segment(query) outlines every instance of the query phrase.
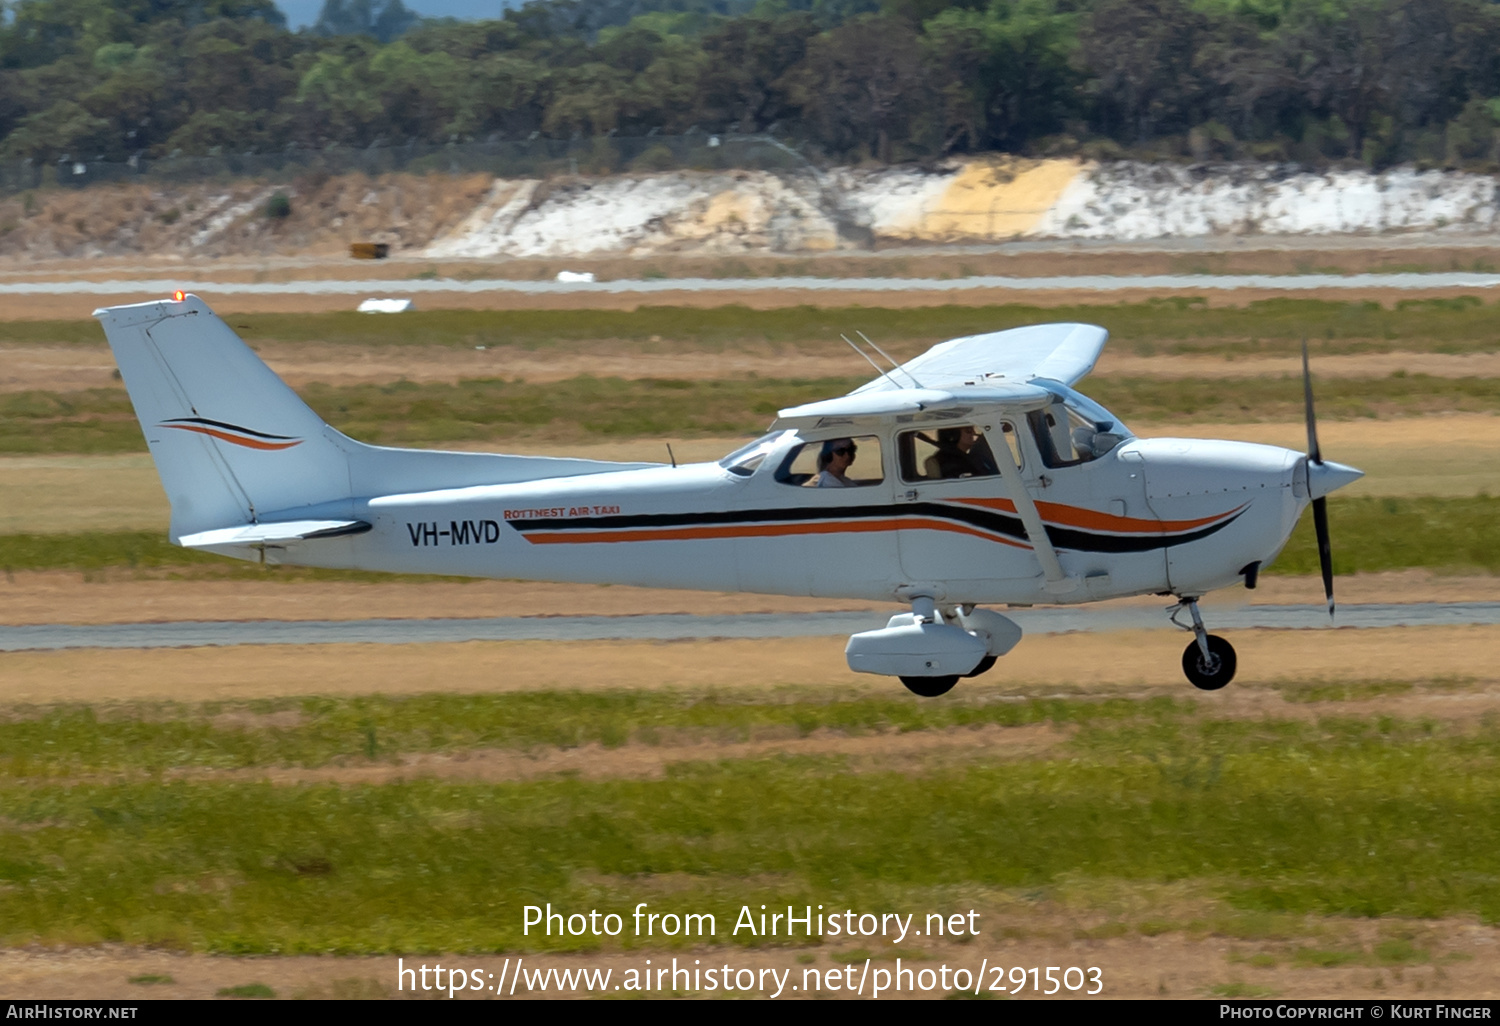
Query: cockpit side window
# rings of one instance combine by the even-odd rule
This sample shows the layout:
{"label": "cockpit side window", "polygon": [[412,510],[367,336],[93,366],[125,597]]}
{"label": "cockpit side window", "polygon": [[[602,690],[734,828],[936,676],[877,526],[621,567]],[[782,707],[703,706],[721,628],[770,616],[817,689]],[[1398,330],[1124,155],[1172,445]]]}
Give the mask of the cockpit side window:
{"label": "cockpit side window", "polygon": [[902,480],[908,483],[993,476],[999,473],[990,444],[984,432],[974,425],[935,427],[902,432],[897,439]]}
{"label": "cockpit side window", "polygon": [[859,487],[876,485],[883,481],[883,460],[879,436],[865,435],[806,442],[793,448],[780,463],[775,476],[778,482],[788,485],[810,487]]}

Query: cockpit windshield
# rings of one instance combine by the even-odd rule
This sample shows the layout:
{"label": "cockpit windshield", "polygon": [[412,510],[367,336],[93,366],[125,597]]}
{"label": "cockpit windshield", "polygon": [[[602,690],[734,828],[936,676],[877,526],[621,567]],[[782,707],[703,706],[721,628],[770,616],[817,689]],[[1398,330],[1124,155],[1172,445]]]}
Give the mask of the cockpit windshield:
{"label": "cockpit windshield", "polygon": [[752,475],[786,432],[779,431],[767,434],[735,450],[718,461],[718,465],[731,473],[747,478]]}
{"label": "cockpit windshield", "polygon": [[1122,442],[1134,436],[1116,417],[1098,403],[1058,383],[1036,380],[1037,384],[1049,390],[1055,397],[1051,407],[1027,415],[1044,462],[1048,467],[1060,467],[1089,462],[1105,455]]}

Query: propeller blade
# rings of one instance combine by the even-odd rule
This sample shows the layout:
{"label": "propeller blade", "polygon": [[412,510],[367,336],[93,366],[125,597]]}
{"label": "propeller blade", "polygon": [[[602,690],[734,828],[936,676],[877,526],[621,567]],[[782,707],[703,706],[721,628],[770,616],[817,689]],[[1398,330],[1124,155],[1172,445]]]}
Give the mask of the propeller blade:
{"label": "propeller blade", "polygon": [[[1310,472],[1308,476],[1309,491],[1316,495],[1311,501],[1321,570],[1330,619],[1334,619],[1335,607],[1333,587],[1333,569],[1330,537],[1328,525],[1326,491],[1317,495],[1313,488],[1313,477]],[[1308,442],[1308,457],[1310,464],[1320,467],[1324,465],[1317,437],[1313,395],[1310,374],[1307,338],[1302,339],[1302,352],[1305,413]],[[1334,464],[1335,469],[1353,471]]]}
{"label": "propeller blade", "polygon": [[1317,437],[1313,398],[1308,357],[1308,340],[1304,337],[1302,341],[1302,353],[1306,424],[1308,440],[1308,456],[1314,464],[1323,464]]}
{"label": "propeller blade", "polygon": [[1317,498],[1312,501],[1314,521],[1321,571],[1330,618],[1334,617],[1335,607],[1333,587],[1333,568],[1327,514],[1327,498]]}

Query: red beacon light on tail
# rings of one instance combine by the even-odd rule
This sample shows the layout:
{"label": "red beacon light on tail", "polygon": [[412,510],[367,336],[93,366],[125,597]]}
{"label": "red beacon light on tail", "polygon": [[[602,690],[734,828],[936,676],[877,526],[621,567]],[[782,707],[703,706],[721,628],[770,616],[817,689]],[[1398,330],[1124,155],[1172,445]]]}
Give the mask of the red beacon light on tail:
{"label": "red beacon light on tail", "polygon": [[182,290],[175,290],[172,295],[172,299],[177,302],[181,302],[185,300],[185,292]]}

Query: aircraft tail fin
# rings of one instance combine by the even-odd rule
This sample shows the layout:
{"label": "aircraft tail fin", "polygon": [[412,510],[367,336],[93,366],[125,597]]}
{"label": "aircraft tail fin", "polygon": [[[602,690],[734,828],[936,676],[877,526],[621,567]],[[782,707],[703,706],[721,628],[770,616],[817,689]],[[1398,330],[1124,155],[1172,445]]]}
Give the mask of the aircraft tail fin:
{"label": "aircraft tail fin", "polygon": [[96,309],[172,507],[172,540],[204,531],[257,522],[260,514],[325,504],[350,497],[349,440],[326,424],[198,297],[191,295],[178,299]]}

